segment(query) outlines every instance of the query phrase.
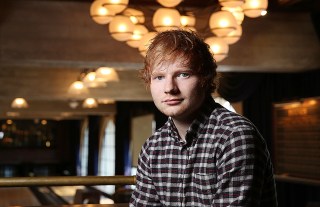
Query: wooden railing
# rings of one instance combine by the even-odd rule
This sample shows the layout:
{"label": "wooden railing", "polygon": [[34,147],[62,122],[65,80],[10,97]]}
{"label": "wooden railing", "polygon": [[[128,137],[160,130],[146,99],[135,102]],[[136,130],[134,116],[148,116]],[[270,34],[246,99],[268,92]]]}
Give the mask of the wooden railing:
{"label": "wooden railing", "polygon": [[127,176],[117,175],[115,176],[59,176],[37,177],[14,177],[0,178],[0,187],[20,187],[43,186],[71,186],[82,185],[86,186],[103,185],[134,185],[136,181],[135,180],[135,176]]}

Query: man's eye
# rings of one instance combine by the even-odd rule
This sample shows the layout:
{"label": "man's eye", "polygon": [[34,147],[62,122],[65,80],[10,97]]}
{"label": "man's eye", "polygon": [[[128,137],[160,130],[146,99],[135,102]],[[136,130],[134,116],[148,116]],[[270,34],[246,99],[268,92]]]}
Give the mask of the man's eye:
{"label": "man's eye", "polygon": [[157,80],[161,80],[165,77],[161,76],[154,76],[154,79]]}
{"label": "man's eye", "polygon": [[188,73],[181,73],[177,76],[185,78],[190,77],[190,74]]}

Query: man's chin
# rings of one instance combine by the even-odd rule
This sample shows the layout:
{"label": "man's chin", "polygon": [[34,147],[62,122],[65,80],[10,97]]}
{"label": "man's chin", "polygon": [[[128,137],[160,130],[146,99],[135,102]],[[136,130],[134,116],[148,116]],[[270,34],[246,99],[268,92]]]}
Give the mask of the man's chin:
{"label": "man's chin", "polygon": [[163,111],[162,113],[167,116],[174,118],[178,117],[179,115],[179,113],[171,111]]}

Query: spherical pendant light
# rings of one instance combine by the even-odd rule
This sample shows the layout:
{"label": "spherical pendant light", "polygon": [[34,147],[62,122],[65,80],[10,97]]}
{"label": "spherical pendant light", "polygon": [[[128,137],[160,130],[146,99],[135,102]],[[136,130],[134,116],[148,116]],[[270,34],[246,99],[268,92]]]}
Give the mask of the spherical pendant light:
{"label": "spherical pendant light", "polygon": [[97,103],[96,99],[92,98],[88,98],[84,100],[82,107],[85,108],[97,108],[98,106],[98,101]]}
{"label": "spherical pendant light", "polygon": [[143,12],[132,8],[128,8],[124,10],[122,14],[125,16],[128,16],[133,23],[136,24],[143,24],[145,22],[145,18]]}
{"label": "spherical pendant light", "polygon": [[210,46],[210,49],[213,55],[214,59],[218,62],[219,62],[226,58],[228,54],[229,47],[227,43],[222,39],[224,38],[216,37],[210,37],[206,39],[205,38],[205,42]]}
{"label": "spherical pendant light", "polygon": [[152,39],[156,36],[157,33],[155,32],[148,32],[148,33],[144,35],[140,41],[139,46],[138,48],[141,55],[144,56],[145,56],[148,48],[150,44]]}
{"label": "spherical pendant light", "polygon": [[106,82],[117,82],[119,81],[119,77],[115,69],[114,68],[106,67],[101,67],[96,70],[96,77],[97,81]]}
{"label": "spherical pendant light", "polygon": [[237,42],[240,38],[242,34],[242,29],[241,25],[237,25],[237,29],[229,33],[225,36],[221,37],[226,41],[226,43],[230,45],[231,44],[233,44]]}
{"label": "spherical pendant light", "polygon": [[180,19],[180,13],[177,11],[179,10],[168,8],[160,8],[154,13],[153,20],[153,25],[156,30],[160,32],[163,31],[175,29],[179,28],[181,26]]}
{"label": "spherical pendant light", "polygon": [[235,7],[242,6],[244,4],[244,0],[219,0],[220,5],[226,7]]}
{"label": "spherical pendant light", "polygon": [[224,36],[231,32],[231,31],[236,30],[237,23],[235,18],[231,12],[225,11],[220,11],[213,13],[210,17],[209,21],[209,25],[212,32],[218,36]]}
{"label": "spherical pendant light", "polygon": [[242,7],[245,15],[249,17],[254,18],[261,16],[266,10],[268,6],[268,0],[246,0],[244,5]]}
{"label": "spherical pendant light", "polygon": [[115,15],[115,13],[107,8],[103,6],[105,4],[106,0],[95,0],[91,5],[90,10],[90,14],[92,18],[96,23],[101,24],[108,24],[112,19]]}
{"label": "spherical pendant light", "polygon": [[134,25],[131,21],[129,17],[121,15],[116,15],[110,23],[109,26],[109,31],[112,37],[117,40],[120,41],[126,41],[130,38],[133,33]]}
{"label": "spherical pendant light", "polygon": [[140,43],[140,41],[144,35],[148,33],[148,29],[143,25],[135,25],[134,28],[133,33],[130,38],[131,39],[129,39],[125,42],[130,46],[134,48],[138,48]]}
{"label": "spherical pendant light", "polygon": [[28,104],[26,100],[23,98],[16,98],[12,101],[11,106],[13,108],[28,108]]}
{"label": "spherical pendant light", "polygon": [[105,2],[104,7],[105,7],[117,14],[121,12],[128,6],[129,0],[105,0]]}
{"label": "spherical pendant light", "polygon": [[158,0],[156,1],[162,5],[162,6],[167,7],[174,7],[181,3],[183,1],[181,0]]}
{"label": "spherical pendant light", "polygon": [[181,15],[180,20],[180,21],[182,28],[187,29],[189,29],[193,31],[196,31],[195,26],[196,20],[195,16],[191,15]]}
{"label": "spherical pendant light", "polygon": [[96,78],[96,72],[90,72],[86,74],[82,81],[85,86],[89,88],[106,87],[106,82],[100,80]]}
{"label": "spherical pendant light", "polygon": [[244,19],[244,13],[242,7],[222,7],[221,10],[226,11],[227,11],[231,12],[234,16],[236,20],[238,25],[241,25]]}
{"label": "spherical pendant light", "polygon": [[68,93],[76,95],[85,94],[89,93],[89,92],[88,88],[84,85],[82,81],[76,81],[74,82],[70,85],[68,89]]}

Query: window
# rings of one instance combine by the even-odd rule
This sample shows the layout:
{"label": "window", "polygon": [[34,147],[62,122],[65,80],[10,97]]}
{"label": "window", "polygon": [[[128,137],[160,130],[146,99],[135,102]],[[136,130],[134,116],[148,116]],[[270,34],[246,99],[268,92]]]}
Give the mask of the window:
{"label": "window", "polygon": [[88,143],[89,135],[88,122],[86,119],[83,124],[82,129],[80,145],[80,160],[79,164],[78,173],[77,174],[81,176],[87,176],[88,174]]}
{"label": "window", "polygon": [[[99,166],[98,175],[103,176],[111,176],[115,175],[115,126],[113,118],[112,117],[110,118],[106,118],[105,123],[102,128],[103,128],[102,137],[100,145],[100,149]],[[108,186],[98,186],[99,189],[109,194],[113,194],[115,191],[115,186],[111,185],[106,185]]]}

